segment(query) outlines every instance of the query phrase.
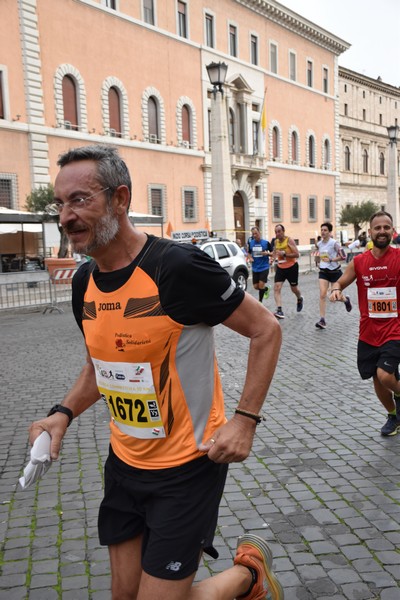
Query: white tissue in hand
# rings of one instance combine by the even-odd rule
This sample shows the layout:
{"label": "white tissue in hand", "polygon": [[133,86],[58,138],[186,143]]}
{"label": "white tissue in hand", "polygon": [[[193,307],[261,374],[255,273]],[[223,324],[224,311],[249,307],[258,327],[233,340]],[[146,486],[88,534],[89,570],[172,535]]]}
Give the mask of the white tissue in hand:
{"label": "white tissue in hand", "polygon": [[50,455],[51,439],[50,435],[47,431],[43,431],[36,439],[31,449],[31,462],[34,464],[43,463],[47,461],[51,461]]}
{"label": "white tissue in hand", "polygon": [[47,471],[51,465],[50,451],[51,437],[45,430],[35,441],[31,449],[31,459],[25,468],[23,475],[19,480],[21,487],[25,488],[31,485],[40,479]]}

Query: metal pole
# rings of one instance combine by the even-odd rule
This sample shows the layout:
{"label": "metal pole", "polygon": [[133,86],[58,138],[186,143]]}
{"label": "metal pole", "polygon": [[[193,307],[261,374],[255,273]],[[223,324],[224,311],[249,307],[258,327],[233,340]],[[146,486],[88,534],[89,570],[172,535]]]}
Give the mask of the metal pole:
{"label": "metal pole", "polygon": [[399,195],[398,165],[397,150],[397,138],[390,140],[389,148],[388,165],[387,199],[388,212],[392,215],[394,228],[398,234],[400,230],[400,218]]}
{"label": "metal pole", "polygon": [[[25,248],[24,231],[23,222],[21,219],[21,252],[23,255],[23,264],[25,264],[26,258],[25,252]],[[21,270],[23,270],[22,268]]]}

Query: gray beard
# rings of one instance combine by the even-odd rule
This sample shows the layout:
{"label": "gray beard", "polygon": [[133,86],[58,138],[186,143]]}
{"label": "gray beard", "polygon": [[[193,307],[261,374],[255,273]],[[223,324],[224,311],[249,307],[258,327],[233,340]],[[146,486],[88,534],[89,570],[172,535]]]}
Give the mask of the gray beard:
{"label": "gray beard", "polygon": [[87,246],[77,245],[72,245],[74,251],[78,253],[89,255],[94,251],[108,245],[111,241],[115,239],[119,231],[119,226],[118,219],[112,214],[110,209],[107,214],[100,218],[96,224],[94,232],[94,238]]}

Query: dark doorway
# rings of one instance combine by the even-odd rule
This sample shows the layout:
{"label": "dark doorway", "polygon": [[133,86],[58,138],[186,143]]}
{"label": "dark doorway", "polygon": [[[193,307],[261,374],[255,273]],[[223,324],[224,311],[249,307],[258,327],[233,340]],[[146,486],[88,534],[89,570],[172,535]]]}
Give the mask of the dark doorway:
{"label": "dark doorway", "polygon": [[235,239],[241,239],[241,245],[245,245],[246,239],[245,224],[244,207],[244,203],[243,198],[240,192],[236,192],[233,199],[234,213]]}

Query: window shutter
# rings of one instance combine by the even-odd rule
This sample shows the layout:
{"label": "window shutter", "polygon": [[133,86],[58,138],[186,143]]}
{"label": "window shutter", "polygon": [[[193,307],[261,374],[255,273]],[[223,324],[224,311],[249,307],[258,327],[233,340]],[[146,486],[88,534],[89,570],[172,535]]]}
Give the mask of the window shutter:
{"label": "window shutter", "polygon": [[12,208],[12,184],[11,179],[0,179],[0,206],[10,209]]}
{"label": "window shutter", "polygon": [[148,112],[149,134],[149,138],[152,139],[159,140],[158,129],[158,109],[156,101],[152,96],[148,100]]}
{"label": "window shutter", "polygon": [[152,188],[151,191],[151,214],[159,216],[163,216],[162,203],[162,190],[159,188]]}
{"label": "window shutter", "polygon": [[195,194],[193,190],[185,190],[184,193],[184,213],[185,219],[195,219],[196,215],[195,206]]}
{"label": "window shutter", "polygon": [[109,122],[110,130],[114,130],[119,138],[120,137],[122,128],[121,125],[120,99],[119,93],[115,87],[111,87],[108,92],[109,108]]}
{"label": "window shutter", "polygon": [[0,73],[0,119],[4,119],[5,117],[4,103],[3,96],[4,92],[3,87],[3,76],[1,72]]}
{"label": "window shutter", "polygon": [[78,128],[77,102],[76,93],[76,88],[74,80],[70,76],[66,75],[63,79],[62,84],[63,103],[64,117],[64,121],[70,123],[70,128],[77,130]]}
{"label": "window shutter", "polygon": [[190,116],[190,113],[188,108],[185,104],[182,108],[182,137],[183,141],[187,141],[190,146],[191,140]]}

